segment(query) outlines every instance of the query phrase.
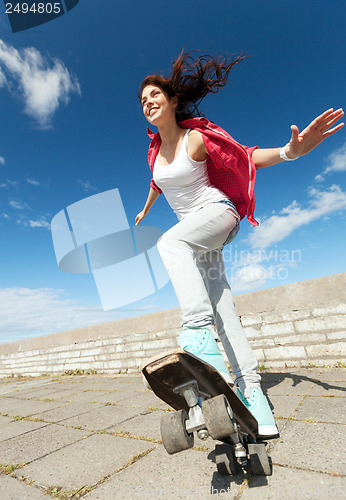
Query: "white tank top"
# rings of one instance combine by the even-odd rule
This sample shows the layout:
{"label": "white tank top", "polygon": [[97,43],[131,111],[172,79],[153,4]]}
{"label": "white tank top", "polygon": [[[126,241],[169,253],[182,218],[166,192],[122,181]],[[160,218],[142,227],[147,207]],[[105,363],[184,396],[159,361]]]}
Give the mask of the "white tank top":
{"label": "white tank top", "polygon": [[187,129],[178,155],[173,162],[168,165],[160,165],[157,157],[154,165],[153,176],[154,181],[164,194],[169,204],[172,208],[180,221],[191,213],[210,203],[228,199],[223,192],[211,185],[209,179],[207,171],[206,160],[202,161],[194,161],[187,153],[188,134],[191,129]]}

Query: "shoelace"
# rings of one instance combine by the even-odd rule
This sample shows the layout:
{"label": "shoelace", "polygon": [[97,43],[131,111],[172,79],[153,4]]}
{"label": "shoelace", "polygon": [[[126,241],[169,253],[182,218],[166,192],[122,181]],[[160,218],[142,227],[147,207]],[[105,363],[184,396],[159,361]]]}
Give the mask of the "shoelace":
{"label": "shoelace", "polygon": [[198,348],[199,345],[199,347],[203,345],[207,336],[207,334],[210,332],[207,330],[203,330],[203,334],[202,338],[199,339],[199,342],[197,347],[195,343],[194,345],[188,344],[185,345],[184,349],[189,351],[190,352],[194,352],[199,349]]}

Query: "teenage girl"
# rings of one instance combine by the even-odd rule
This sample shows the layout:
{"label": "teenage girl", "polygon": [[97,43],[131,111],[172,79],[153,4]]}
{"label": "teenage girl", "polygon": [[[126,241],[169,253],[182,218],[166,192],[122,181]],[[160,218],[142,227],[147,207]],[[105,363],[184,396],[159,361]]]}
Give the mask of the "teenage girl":
{"label": "teenage girl", "polygon": [[153,173],[149,194],[144,208],[136,217],[136,226],[144,219],[162,191],[180,221],[158,240],[158,249],[170,277],[182,311],[182,331],[179,338],[179,346],[215,366],[229,383],[231,378],[215,339],[220,339],[232,368],[239,397],[243,400],[258,422],[260,437],[276,436],[278,432],[269,404],[261,389],[256,359],[241,325],[226,276],[222,253],[223,247],[235,238],[239,229],[239,222],[245,215],[252,225],[257,225],[254,216],[254,183],[257,169],[296,159],[308,153],[326,138],[342,128],[344,124],[334,125],[343,115],[343,109],[328,110],[314,120],[300,134],[297,125],[291,125],[291,140],[283,147],[267,149],[250,148],[240,145],[226,132],[203,117],[199,117],[198,105],[207,94],[218,92],[226,83],[231,68],[243,59],[243,54],[230,63],[224,58],[217,60],[204,55],[194,60],[191,55],[182,53],[173,64],[170,76],[152,75],[145,78],[140,87],[139,96],[145,118],[159,130],[156,134],[148,131],[152,140],[149,149],[149,165]]}

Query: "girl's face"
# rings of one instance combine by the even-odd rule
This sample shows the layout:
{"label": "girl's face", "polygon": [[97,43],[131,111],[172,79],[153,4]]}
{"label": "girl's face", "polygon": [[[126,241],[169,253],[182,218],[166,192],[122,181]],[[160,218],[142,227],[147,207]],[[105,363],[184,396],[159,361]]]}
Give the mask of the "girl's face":
{"label": "girl's face", "polygon": [[159,87],[152,85],[148,85],[143,89],[141,101],[143,113],[146,119],[152,124],[156,126],[162,125],[173,117],[175,119],[176,98],[169,99],[166,93]]}

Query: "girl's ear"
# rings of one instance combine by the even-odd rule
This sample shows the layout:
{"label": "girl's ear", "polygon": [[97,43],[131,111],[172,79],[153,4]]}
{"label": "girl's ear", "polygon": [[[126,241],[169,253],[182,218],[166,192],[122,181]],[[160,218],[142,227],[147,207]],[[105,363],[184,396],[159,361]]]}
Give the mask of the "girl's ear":
{"label": "girl's ear", "polygon": [[176,96],[175,95],[172,99],[172,103],[175,108],[177,108],[178,104],[178,97]]}

